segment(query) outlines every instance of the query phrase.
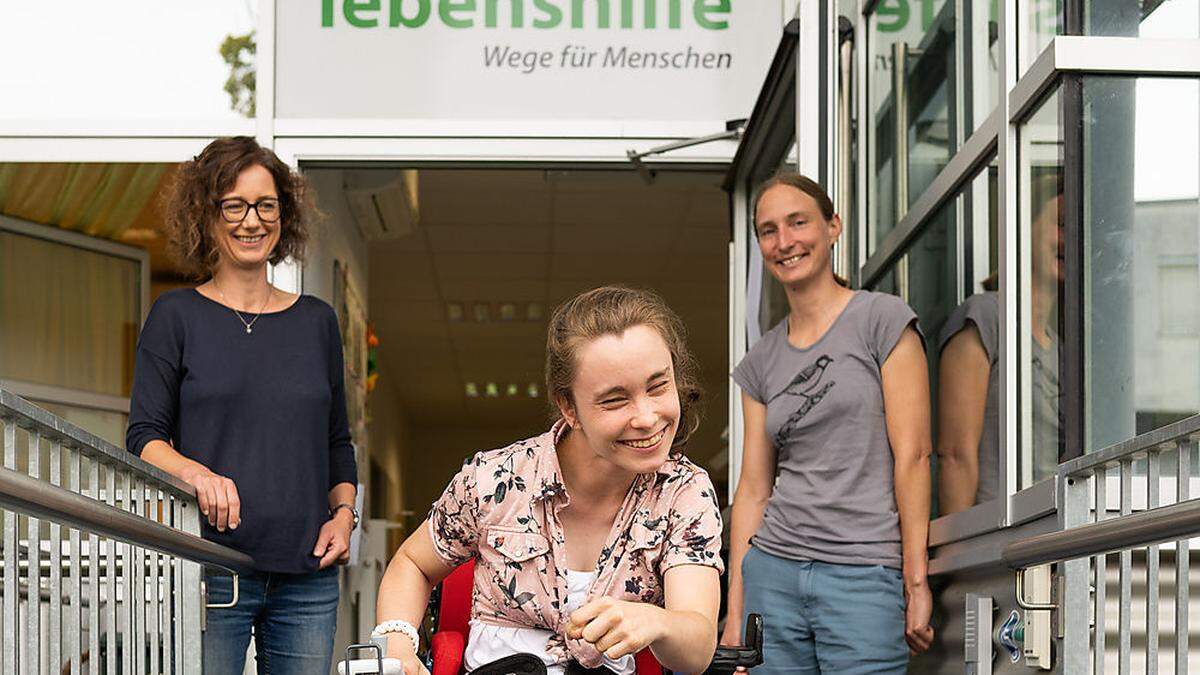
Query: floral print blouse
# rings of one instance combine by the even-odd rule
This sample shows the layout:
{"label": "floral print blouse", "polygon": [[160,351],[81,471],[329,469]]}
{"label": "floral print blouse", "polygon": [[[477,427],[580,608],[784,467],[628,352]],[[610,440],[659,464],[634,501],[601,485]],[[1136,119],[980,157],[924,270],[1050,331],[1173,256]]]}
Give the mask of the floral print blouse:
{"label": "floral print blouse", "polygon": [[[573,658],[588,668],[600,665],[602,655],[586,642],[564,638],[569,617],[564,609],[567,595],[567,558],[563,529],[557,512],[570,502],[562,480],[555,445],[568,428],[560,421],[549,432],[496,450],[481,452],[468,459],[432,508],[428,522],[435,550],[447,565],[456,566],[476,557],[472,619],[501,626],[541,628],[555,633],[546,651],[563,662]],[[597,561],[597,575],[586,600],[602,596],[663,606],[663,573],[677,565],[700,565],[723,569],[720,551],[722,526],[715,491],[706,472],[682,456],[672,456],[653,474],[639,474],[627,494]]]}

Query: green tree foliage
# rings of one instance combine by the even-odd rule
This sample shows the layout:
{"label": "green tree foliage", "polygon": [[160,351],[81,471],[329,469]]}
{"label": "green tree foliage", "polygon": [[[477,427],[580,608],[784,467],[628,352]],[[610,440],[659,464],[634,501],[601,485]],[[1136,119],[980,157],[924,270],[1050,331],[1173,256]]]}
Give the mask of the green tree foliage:
{"label": "green tree foliage", "polygon": [[255,33],[253,31],[244,35],[227,35],[220,47],[220,53],[222,58],[230,68],[230,74],[223,88],[230,97],[231,108],[247,117],[254,117],[256,106],[256,79],[255,60],[256,50]]}

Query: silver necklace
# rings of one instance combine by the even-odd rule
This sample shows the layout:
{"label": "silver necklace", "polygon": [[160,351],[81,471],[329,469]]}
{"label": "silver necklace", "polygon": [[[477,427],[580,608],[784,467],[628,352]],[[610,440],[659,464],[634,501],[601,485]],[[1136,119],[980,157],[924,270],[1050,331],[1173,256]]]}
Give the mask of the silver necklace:
{"label": "silver necklace", "polygon": [[224,294],[217,283],[214,276],[213,285],[217,290],[224,304],[231,309],[245,327],[245,331],[248,335],[252,333],[252,326],[262,314],[273,294],[273,287],[269,287],[268,295],[260,307],[259,311],[250,321],[246,321],[243,317],[241,312],[233,307],[226,299]]}

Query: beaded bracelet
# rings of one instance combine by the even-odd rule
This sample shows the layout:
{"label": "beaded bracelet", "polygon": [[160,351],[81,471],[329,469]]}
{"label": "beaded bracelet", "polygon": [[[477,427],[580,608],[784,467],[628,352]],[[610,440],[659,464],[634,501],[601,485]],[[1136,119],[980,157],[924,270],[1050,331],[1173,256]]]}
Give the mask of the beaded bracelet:
{"label": "beaded bracelet", "polygon": [[418,651],[419,637],[416,628],[410,623],[403,620],[397,619],[382,622],[374,628],[371,634],[371,638],[381,637],[389,633],[400,633],[405,636],[411,641],[414,654]]}

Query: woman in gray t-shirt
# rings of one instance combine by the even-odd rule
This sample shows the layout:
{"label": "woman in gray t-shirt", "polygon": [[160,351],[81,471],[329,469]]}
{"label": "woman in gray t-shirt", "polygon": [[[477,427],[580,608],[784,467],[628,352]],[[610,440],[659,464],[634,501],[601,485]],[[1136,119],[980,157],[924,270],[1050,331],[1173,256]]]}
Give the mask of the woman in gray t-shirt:
{"label": "woman in gray t-shirt", "polygon": [[831,249],[842,229],[829,198],[818,184],[797,174],[780,174],[759,189],[754,222],[764,264],[786,289],[790,315],[756,343],[732,374],[741,388],[745,427],[744,453],[731,521],[729,612],[722,643],[737,643],[743,615],[752,612],[765,616],[763,672],[904,673],[909,652],[923,652],[932,642],[932,601],[926,577],[930,484],[929,384],[923,344],[913,311],[896,296],[848,289],[832,273]]}

